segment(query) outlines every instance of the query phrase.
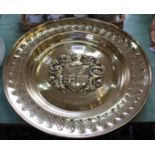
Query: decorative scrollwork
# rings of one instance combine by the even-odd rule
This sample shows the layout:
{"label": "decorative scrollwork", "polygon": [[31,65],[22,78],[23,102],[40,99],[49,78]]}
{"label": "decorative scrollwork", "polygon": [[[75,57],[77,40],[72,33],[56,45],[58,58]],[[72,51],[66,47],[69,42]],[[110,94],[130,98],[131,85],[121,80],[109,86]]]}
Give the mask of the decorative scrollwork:
{"label": "decorative scrollwork", "polygon": [[52,61],[49,71],[50,76],[49,79],[50,84],[55,88],[60,90],[64,93],[65,93],[67,88],[68,89],[73,93],[78,92],[84,95],[88,94],[90,92],[94,91],[98,88],[102,86],[104,82],[104,67],[98,64],[97,59],[91,56],[84,55],[78,54],[74,54],[70,56],[63,55],[57,59]]}

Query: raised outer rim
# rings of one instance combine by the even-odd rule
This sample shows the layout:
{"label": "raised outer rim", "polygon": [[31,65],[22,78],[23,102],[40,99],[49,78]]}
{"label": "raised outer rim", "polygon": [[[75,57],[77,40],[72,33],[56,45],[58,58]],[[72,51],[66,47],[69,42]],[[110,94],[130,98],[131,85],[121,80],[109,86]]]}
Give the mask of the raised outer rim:
{"label": "raised outer rim", "polygon": [[[119,128],[123,126],[129,122],[131,120],[141,111],[145,104],[149,96],[151,90],[152,80],[152,74],[150,62],[146,55],[144,51],[141,47],[138,42],[133,39],[133,37],[123,30],[121,29],[117,26],[110,23],[95,19],[85,18],[87,20],[96,22],[100,23],[104,23],[107,25],[109,25],[116,28],[118,31],[122,33],[122,32],[126,35],[137,44],[139,49],[142,51],[143,55],[146,60],[148,66],[149,72],[149,83],[148,90],[146,96],[144,100],[140,105],[136,111],[130,117],[126,117],[123,122],[123,123],[117,125],[112,128],[111,128],[105,132],[106,131],[97,132],[99,133],[94,133],[91,135],[84,135],[78,136],[80,135],[74,135],[74,137],[70,134],[65,135],[60,132],[56,134],[57,133],[44,129],[46,128],[42,128],[40,125],[36,125],[31,122],[28,118],[24,117],[22,113],[18,111],[18,110],[14,105],[9,96],[6,90],[6,86],[5,73],[7,71],[6,64],[7,66],[7,61],[9,58],[9,54],[5,60],[5,62],[3,68],[3,82],[4,90],[6,97],[9,102],[9,103],[13,108],[23,119],[24,120],[31,125],[36,128],[49,134],[63,137],[74,138],[89,138],[97,136],[106,134]],[[24,36],[41,27],[49,23],[52,23],[56,21],[64,21],[74,19],[76,18],[67,18],[65,19],[61,19],[50,21],[49,21],[38,26],[27,32],[18,39],[13,46],[10,51],[13,51],[14,47],[16,47],[16,46],[20,40],[24,38]]]}

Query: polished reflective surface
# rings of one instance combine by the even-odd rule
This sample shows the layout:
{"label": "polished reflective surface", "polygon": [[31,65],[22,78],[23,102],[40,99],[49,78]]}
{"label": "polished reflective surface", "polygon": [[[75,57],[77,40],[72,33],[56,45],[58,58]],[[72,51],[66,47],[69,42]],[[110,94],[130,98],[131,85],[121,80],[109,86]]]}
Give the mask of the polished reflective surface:
{"label": "polished reflective surface", "polygon": [[[65,116],[86,116],[86,114],[90,116],[92,112],[96,111],[96,115],[100,110],[106,109],[116,103],[114,101],[120,100],[122,90],[128,85],[128,83],[130,76],[130,72],[127,64],[123,56],[114,45],[98,36],[92,34],[92,35],[82,32],[74,33],[66,33],[59,35],[57,35],[43,42],[36,48],[32,54],[27,66],[25,74],[26,78],[26,87],[28,84],[28,91],[33,99],[44,108],[46,107],[51,112],[55,112],[56,113],[55,109],[60,108],[58,114],[62,115],[65,112]],[[67,110],[62,113],[61,114],[61,110]]]}
{"label": "polished reflective surface", "polygon": [[17,112],[27,121],[34,126],[48,133],[53,134],[70,137],[89,137],[107,133],[121,126],[135,116],[143,106],[147,98],[149,92],[151,81],[151,73],[149,65],[145,56],[142,50],[136,42],[129,36],[117,27],[110,24],[95,20],[85,19],[78,20],[76,19],[67,19],[54,22],[49,22],[34,29],[23,36],[14,46],[6,64],[4,71],[4,82],[6,94],[10,102]]}

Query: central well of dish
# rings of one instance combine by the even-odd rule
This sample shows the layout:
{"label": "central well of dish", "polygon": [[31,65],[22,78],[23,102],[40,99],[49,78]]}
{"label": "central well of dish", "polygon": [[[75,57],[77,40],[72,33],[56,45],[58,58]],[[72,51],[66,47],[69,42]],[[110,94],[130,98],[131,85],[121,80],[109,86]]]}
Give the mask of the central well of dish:
{"label": "central well of dish", "polygon": [[84,33],[64,33],[66,34],[57,35],[43,42],[34,50],[32,59],[29,62],[28,69],[30,72],[28,75],[26,82],[28,82],[28,89],[32,97],[37,104],[42,107],[50,111],[57,113],[59,108],[59,114],[65,114],[69,112],[71,116],[77,116],[89,115],[92,111],[96,112],[111,107],[114,103],[120,99],[123,91],[128,84],[129,78],[128,64],[126,64],[125,59],[118,49],[109,42],[95,35],[91,37]]}

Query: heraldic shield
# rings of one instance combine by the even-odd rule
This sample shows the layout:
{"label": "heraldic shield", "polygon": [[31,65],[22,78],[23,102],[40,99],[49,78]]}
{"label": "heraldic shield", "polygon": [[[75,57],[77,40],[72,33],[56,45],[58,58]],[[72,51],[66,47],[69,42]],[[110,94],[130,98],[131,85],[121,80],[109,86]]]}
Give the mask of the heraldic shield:
{"label": "heraldic shield", "polygon": [[83,55],[79,54],[75,54],[71,56],[69,56],[63,55],[57,59],[52,62],[50,66],[49,75],[50,73],[49,81],[51,85],[55,88],[59,89],[63,93],[65,93],[67,89],[74,93],[80,92],[81,93],[84,95],[95,90],[103,85],[103,67],[97,64],[96,59],[90,56]]}

